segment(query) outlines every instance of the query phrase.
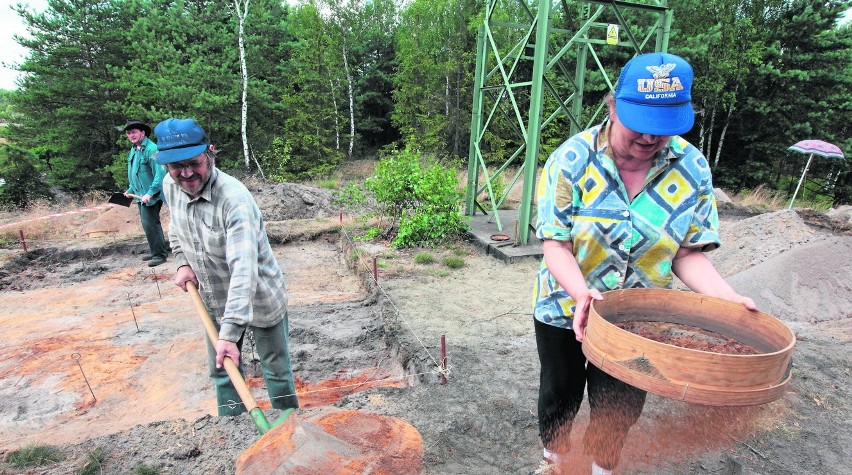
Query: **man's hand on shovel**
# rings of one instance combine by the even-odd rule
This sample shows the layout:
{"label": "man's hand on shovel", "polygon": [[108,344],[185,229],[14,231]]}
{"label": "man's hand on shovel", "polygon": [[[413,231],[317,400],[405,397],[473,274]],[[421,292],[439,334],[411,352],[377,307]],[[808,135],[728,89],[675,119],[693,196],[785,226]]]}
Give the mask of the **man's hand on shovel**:
{"label": "man's hand on shovel", "polygon": [[215,343],[216,357],[216,367],[220,369],[223,367],[225,357],[228,357],[238,365],[239,365],[240,352],[236,344],[236,343],[220,339]]}

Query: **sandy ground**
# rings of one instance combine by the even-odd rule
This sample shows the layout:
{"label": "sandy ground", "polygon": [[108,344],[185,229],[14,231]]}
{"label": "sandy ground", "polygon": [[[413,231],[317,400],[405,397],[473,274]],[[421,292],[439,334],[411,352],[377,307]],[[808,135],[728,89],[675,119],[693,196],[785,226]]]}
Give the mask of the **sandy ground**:
{"label": "sandy ground", "polygon": [[[434,265],[414,264],[415,251],[395,251],[383,245],[355,241],[338,227],[338,215],[322,190],[311,189],[299,206],[291,204],[290,189],[259,193],[259,203],[278,202],[270,232],[292,296],[290,318],[292,352],[303,418],[330,406],[399,418],[415,427],[422,437],[425,474],[531,473],[540,458],[536,418],[538,367],[530,312],[532,281],[538,262],[533,258],[507,265],[466,244],[429,251],[438,257]],[[95,450],[105,455],[101,473],[134,473],[140,466],[159,467],[159,473],[232,474],[236,458],[259,438],[250,417],[218,418],[204,363],[203,333],[189,298],[171,283],[168,263],[152,271],[139,260],[145,247],[132,209],[117,208],[53,220],[51,226],[68,226],[68,239],[30,242],[28,255],[10,244],[0,255],[0,326],[4,331],[0,369],[0,452],[5,454],[32,443],[58,445],[67,458],[55,465],[23,471],[0,462],[0,473],[74,473]],[[710,256],[739,292],[754,297],[760,308],[784,321],[797,335],[791,388],[781,399],[762,406],[739,408],[698,406],[650,395],[643,416],[631,433],[617,474],[847,473],[852,448],[852,384],[849,344],[852,339],[852,235],[847,231],[809,224],[795,211],[782,211],[749,217],[733,212],[722,213],[724,246]],[[573,434],[573,473],[588,474],[590,461],[582,455],[580,440],[589,416],[584,403]],[[271,420],[278,415],[266,405],[262,379],[249,363],[246,378]],[[441,335],[447,343],[448,383],[442,386],[437,370]],[[439,262],[447,255],[462,256],[466,266],[451,270]],[[378,286],[372,283],[372,256],[378,256]],[[294,212],[315,205],[313,213]],[[253,361],[250,347],[243,358]]]}

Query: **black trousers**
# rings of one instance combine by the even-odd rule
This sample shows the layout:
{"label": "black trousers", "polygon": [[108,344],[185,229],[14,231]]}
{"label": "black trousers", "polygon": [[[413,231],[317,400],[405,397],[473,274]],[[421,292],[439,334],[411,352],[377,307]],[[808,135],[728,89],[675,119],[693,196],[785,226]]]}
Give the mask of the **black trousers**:
{"label": "black trousers", "polygon": [[593,365],[588,364],[573,330],[551,326],[534,319],[537,348],[541,366],[538,408],[539,432],[545,448],[563,455],[570,450],[570,433],[573,422],[583,400],[584,389],[589,389],[590,423],[584,438],[584,452],[592,456],[597,464],[606,469],[613,469],[618,463],[627,433],[640,417],[646,397],[646,392],[615,379]]}

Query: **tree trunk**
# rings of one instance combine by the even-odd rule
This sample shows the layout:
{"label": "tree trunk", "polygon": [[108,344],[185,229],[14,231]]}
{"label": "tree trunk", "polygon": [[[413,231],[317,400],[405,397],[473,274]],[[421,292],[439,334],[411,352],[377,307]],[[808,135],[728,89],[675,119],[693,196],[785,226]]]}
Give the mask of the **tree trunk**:
{"label": "tree trunk", "polygon": [[733,107],[731,107],[726,116],[724,124],[722,131],[720,135],[719,141],[713,163],[713,168],[715,169],[719,162],[723,145],[732,114],[733,110]]}
{"label": "tree trunk", "polygon": [[354,98],[354,88],[352,76],[349,67],[347,53],[346,42],[344,38],[342,49],[344,65],[348,86],[348,91],[350,115],[350,139],[348,151],[348,159],[352,160],[354,146],[355,134],[355,121]]}
{"label": "tree trunk", "polygon": [[453,124],[453,155],[460,155],[460,150],[461,146],[460,142],[461,120],[461,99],[460,95],[461,87],[461,72],[456,68],[455,95],[455,107]]}
{"label": "tree trunk", "polygon": [[330,85],[330,92],[333,104],[334,111],[335,133],[336,150],[340,151],[340,139],[339,116],[339,112],[338,108],[333,80],[330,77],[329,81]]}
{"label": "tree trunk", "polygon": [[237,16],[239,20],[238,41],[242,79],[241,127],[241,131],[245,165],[247,170],[250,164],[249,149],[247,135],[247,98],[248,78],[245,54],[244,37],[244,23],[248,13],[248,8],[250,0],[234,0],[234,4]]}
{"label": "tree trunk", "polygon": [[712,154],[712,136],[715,129],[715,125],[716,109],[717,108],[713,107],[710,114],[710,119],[709,130],[707,134],[707,142],[706,153],[704,153],[705,157],[710,157]]}
{"label": "tree trunk", "polygon": [[699,139],[698,148],[705,157],[707,156],[706,153],[707,152],[704,148],[705,140],[705,124],[706,114],[704,113],[706,110],[706,99],[702,99],[702,110],[694,112],[701,117],[700,124]]}

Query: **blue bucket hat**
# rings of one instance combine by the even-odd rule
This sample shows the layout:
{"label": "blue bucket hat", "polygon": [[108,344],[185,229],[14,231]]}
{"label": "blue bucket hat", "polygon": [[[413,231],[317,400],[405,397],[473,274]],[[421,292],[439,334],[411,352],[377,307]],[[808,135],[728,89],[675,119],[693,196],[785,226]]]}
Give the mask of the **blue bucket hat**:
{"label": "blue bucket hat", "polygon": [[207,135],[194,119],[183,119],[169,118],[159,123],[154,130],[157,137],[157,144],[158,152],[156,156],[157,163],[161,165],[187,160],[195,157],[207,150],[209,143]]}
{"label": "blue bucket hat", "polygon": [[686,60],[676,55],[665,53],[648,53],[634,57],[622,69],[615,92],[616,113],[622,124],[633,131],[646,134],[667,136],[683,134],[691,130],[694,122],[694,113],[691,101],[691,88],[693,80],[693,69]]}

